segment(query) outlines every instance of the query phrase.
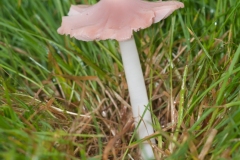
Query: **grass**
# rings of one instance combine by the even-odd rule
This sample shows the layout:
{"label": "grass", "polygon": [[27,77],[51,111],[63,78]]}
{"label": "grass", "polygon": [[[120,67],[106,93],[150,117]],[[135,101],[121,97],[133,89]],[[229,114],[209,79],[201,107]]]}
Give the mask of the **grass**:
{"label": "grass", "polygon": [[[75,0],[64,1],[56,0],[52,1],[12,0],[1,0],[0,5],[0,159],[10,160],[15,159],[87,159],[95,160],[103,158],[118,159],[139,159],[138,146],[141,141],[135,140],[132,136],[134,129],[132,123],[129,97],[117,42],[113,41],[85,42],[75,40],[65,36],[58,35],[56,31],[61,23],[61,17],[67,13],[71,4],[77,3],[94,4],[96,0],[86,1]],[[193,0],[183,0],[185,8],[178,11],[165,20],[150,27],[134,34],[139,51],[153,114],[156,133],[152,135],[159,143],[154,147],[157,159],[219,159],[224,160],[240,158],[240,107],[240,65],[239,61],[240,47],[239,31],[240,23],[239,14],[240,4],[238,0],[219,1]]]}

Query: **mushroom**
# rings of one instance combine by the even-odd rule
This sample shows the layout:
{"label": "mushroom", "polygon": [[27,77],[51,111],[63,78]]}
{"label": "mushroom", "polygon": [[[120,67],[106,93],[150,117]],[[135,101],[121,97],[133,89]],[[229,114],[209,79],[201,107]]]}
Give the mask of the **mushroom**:
{"label": "mushroom", "polygon": [[[154,130],[152,126],[152,122],[151,113],[148,107],[149,100],[148,99],[145,83],[136,46],[133,36],[133,31],[137,31],[149,27],[152,23],[156,23],[167,17],[176,10],[185,7],[183,3],[175,1],[167,1],[149,2],[141,0],[101,0],[94,5],[72,5],[68,14],[69,15],[62,18],[62,24],[58,31],[59,34],[67,34],[79,40],[88,41],[99,40],[114,39],[119,42],[120,49],[128,87],[132,109],[133,116],[135,119],[135,126],[138,126],[137,131],[137,135],[140,140],[154,133]],[[144,160],[154,158],[154,154],[151,145],[156,143],[153,137],[150,142],[142,144],[140,148],[141,155]]]}

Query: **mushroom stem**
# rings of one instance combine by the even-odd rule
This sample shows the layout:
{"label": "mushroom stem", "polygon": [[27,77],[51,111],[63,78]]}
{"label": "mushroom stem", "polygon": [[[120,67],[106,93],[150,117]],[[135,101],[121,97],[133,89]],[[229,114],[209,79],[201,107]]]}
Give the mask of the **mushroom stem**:
{"label": "mushroom stem", "polygon": [[[145,84],[143,75],[137,50],[134,38],[132,37],[131,39],[119,42],[121,54],[127,82],[130,96],[130,100],[132,108],[133,117],[135,118],[135,126],[139,125],[137,129],[137,135],[139,139],[142,139],[154,133],[152,125],[152,120],[150,111],[148,107],[148,103],[149,103]],[[141,150],[140,148],[141,155],[144,160],[147,159],[152,159],[154,158],[154,154],[150,143],[147,142],[140,146]],[[151,138],[151,143],[155,144],[155,140]]]}

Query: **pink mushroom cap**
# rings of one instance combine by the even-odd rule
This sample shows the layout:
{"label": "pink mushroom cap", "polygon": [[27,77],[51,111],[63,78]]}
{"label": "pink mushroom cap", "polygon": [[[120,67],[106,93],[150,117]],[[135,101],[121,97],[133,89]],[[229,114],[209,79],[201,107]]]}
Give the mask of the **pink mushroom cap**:
{"label": "pink mushroom cap", "polygon": [[169,16],[173,12],[178,9],[184,7],[183,3],[175,1],[166,1],[150,2],[139,0],[101,0],[94,5],[72,5],[68,14],[69,15],[62,18],[62,24],[58,31],[59,34],[69,34],[71,38],[72,36],[79,40],[87,41],[98,40],[115,39],[118,41],[123,41],[131,38],[134,30],[135,31],[146,28],[152,25],[152,23],[156,23]]}

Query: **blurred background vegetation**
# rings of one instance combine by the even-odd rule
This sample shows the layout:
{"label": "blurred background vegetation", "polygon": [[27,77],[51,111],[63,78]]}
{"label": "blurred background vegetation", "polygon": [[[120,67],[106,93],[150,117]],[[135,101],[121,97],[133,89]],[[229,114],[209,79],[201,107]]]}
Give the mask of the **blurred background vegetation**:
{"label": "blurred background vegetation", "polygon": [[[0,159],[8,160],[23,159],[101,159],[105,156],[111,159],[139,159],[137,144],[141,142],[131,138],[134,128],[131,124],[131,112],[127,88],[117,42],[112,40],[89,42],[78,41],[69,37],[57,34],[56,30],[61,24],[61,17],[67,14],[71,4],[95,4],[96,0],[0,0]],[[240,47],[240,18],[240,1],[236,0],[217,1],[213,0],[182,0],[186,7],[177,11],[165,20],[153,25],[147,29],[134,33],[143,69],[154,118],[155,137],[158,143],[155,147],[156,159],[240,159],[240,107],[240,65],[239,61]]]}

